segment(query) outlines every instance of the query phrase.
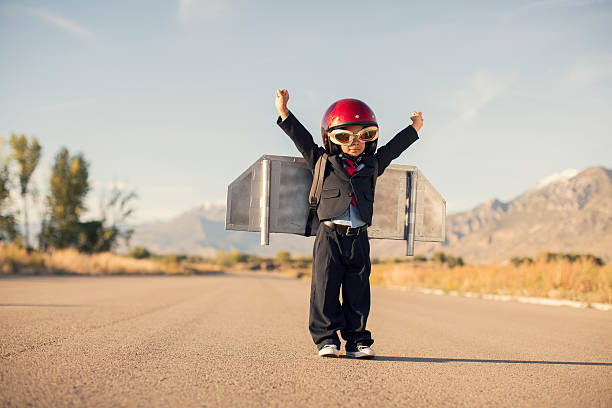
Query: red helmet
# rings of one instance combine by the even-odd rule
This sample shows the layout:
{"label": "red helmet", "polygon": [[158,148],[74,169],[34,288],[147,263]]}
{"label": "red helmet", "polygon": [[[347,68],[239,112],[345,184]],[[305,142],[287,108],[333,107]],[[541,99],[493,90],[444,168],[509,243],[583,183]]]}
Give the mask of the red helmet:
{"label": "red helmet", "polygon": [[[321,128],[322,140],[325,147],[331,155],[340,153],[342,151],[340,146],[329,142],[328,132],[341,126],[350,125],[374,125],[378,126],[375,115],[371,108],[365,103],[357,99],[346,98],[336,101],[326,110],[321,123]],[[371,142],[367,142],[364,152],[367,154],[374,154],[376,150],[376,146],[377,140]]]}

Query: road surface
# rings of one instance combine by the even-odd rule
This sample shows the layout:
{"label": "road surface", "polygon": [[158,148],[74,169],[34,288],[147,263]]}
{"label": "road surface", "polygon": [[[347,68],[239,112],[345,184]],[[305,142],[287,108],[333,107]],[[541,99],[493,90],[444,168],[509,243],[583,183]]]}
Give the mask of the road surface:
{"label": "road surface", "polygon": [[224,274],[209,276],[28,277],[0,279],[0,407],[119,406],[309,406],[455,406],[612,407],[612,312],[545,306],[425,294],[374,287],[372,293],[372,308],[368,328],[372,331],[378,358],[370,360],[318,358],[307,329],[309,282],[274,275],[252,274]]}

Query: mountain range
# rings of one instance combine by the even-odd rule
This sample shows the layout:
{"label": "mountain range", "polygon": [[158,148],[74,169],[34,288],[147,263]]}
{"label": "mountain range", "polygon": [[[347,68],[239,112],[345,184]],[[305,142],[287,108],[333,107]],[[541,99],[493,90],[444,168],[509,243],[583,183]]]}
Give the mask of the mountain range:
{"label": "mountain range", "polygon": [[[468,263],[507,262],[512,256],[534,256],[541,251],[592,253],[608,262],[612,260],[612,171],[603,167],[592,167],[582,171],[567,170],[543,180],[517,197],[507,202],[493,199],[470,210],[448,215],[446,222],[446,243],[416,243],[415,254],[427,255],[440,250],[455,256],[460,256]],[[225,203],[204,203],[166,221],[136,226],[131,246],[146,246],[151,251],[161,253],[175,252],[213,256],[219,250],[232,250],[266,256],[274,255],[279,249],[285,249],[296,255],[311,255],[314,237],[308,238],[286,234],[271,234],[270,246],[259,246],[259,233],[226,231],[224,227],[225,213]],[[405,241],[381,240],[371,240],[371,256],[380,258],[399,257],[406,253]]]}

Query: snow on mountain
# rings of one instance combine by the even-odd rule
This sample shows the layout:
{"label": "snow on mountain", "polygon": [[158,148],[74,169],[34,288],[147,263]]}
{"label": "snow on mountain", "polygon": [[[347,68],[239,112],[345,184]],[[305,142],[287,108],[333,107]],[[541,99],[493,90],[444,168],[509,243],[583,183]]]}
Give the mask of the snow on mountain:
{"label": "snow on mountain", "polygon": [[548,185],[556,182],[565,181],[571,179],[581,172],[576,169],[566,169],[560,172],[555,173],[540,180],[531,190],[537,190],[542,188]]}

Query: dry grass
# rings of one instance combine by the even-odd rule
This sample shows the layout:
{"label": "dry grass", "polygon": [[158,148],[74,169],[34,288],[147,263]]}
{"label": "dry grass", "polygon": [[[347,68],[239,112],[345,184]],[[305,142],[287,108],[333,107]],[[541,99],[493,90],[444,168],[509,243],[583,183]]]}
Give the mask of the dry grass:
{"label": "dry grass", "polygon": [[0,274],[7,274],[20,272],[33,273],[37,273],[45,269],[45,260],[43,255],[37,252],[27,253],[25,249],[9,244],[7,245],[0,243]]}
{"label": "dry grass", "polygon": [[[547,262],[540,260],[532,264],[524,263],[519,266],[507,265],[472,265],[450,268],[446,265],[433,262],[414,262],[379,264],[373,265],[371,282],[376,285],[439,289],[448,292],[512,295],[517,296],[529,296],[572,300],[589,303],[612,303],[612,265],[600,266],[586,259],[573,262],[566,260]],[[87,255],[71,249],[57,251],[50,254],[34,251],[28,254],[24,249],[11,245],[0,245],[0,274],[24,273],[29,274],[71,274],[94,275],[129,274],[189,274],[222,271],[224,267],[205,263],[188,263],[176,261],[176,257],[166,257],[162,259],[134,259],[110,253]],[[239,270],[267,270],[271,264],[274,270],[289,276],[308,278],[311,272],[309,265],[275,264],[270,263],[255,265],[240,262],[230,269]]]}
{"label": "dry grass", "polygon": [[212,272],[220,270],[217,266],[205,264],[188,264],[169,260],[135,259],[114,254],[109,252],[94,254],[84,254],[72,249],[59,250],[48,254],[35,251],[28,254],[25,249],[10,245],[0,245],[0,273],[5,274],[17,273],[32,274],[64,274],[97,275],[136,274],[144,275],[161,274],[188,274]]}
{"label": "dry grass", "polygon": [[496,294],[539,297],[574,300],[589,303],[612,303],[612,266],[598,266],[592,262],[584,261],[571,262],[564,260],[552,262],[536,262],[532,264],[523,264],[517,267],[510,265],[506,266],[496,265],[470,265],[452,268],[434,263],[374,264],[371,277],[372,283],[387,286],[402,286],[412,288],[427,288],[440,289],[447,292],[454,291],[461,293],[470,292],[484,294]]}

